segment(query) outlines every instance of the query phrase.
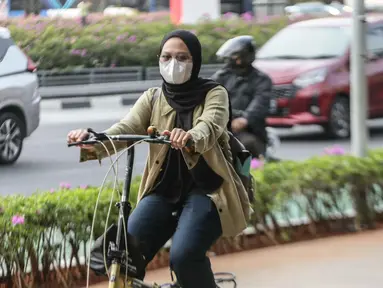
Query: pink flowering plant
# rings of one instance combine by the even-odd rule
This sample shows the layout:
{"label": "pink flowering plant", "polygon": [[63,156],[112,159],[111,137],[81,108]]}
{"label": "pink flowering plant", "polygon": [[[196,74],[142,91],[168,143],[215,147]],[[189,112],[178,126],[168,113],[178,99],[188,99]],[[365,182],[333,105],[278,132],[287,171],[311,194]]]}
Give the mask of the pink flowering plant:
{"label": "pink flowering plant", "polygon": [[[19,287],[19,281],[13,277],[19,273],[26,279],[27,273],[32,273],[34,282],[22,287],[38,287],[44,280],[38,271],[39,267],[44,271],[48,271],[52,265],[56,270],[58,263],[63,261],[66,268],[72,266],[71,262],[85,256],[86,251],[81,250],[89,241],[93,213],[99,190],[98,187],[92,187],[84,184],[74,186],[67,182],[61,182],[58,188],[53,188],[45,192],[36,193],[28,197],[15,195],[0,198],[0,267],[7,267],[0,279],[0,284],[4,281],[14,284],[9,287]],[[109,183],[101,195],[98,210],[96,217],[95,236],[100,236],[103,232],[106,224],[105,222],[112,190],[112,185]],[[60,278],[61,283],[59,287],[70,287],[74,277],[65,272]],[[136,201],[140,178],[136,178],[132,184],[131,200],[134,205]],[[113,209],[110,217],[108,226],[117,221],[117,209]],[[85,268],[81,268],[81,273],[85,273]],[[117,192],[114,198],[117,202]],[[118,189],[123,188],[119,183]]]}
{"label": "pink flowering plant", "polygon": [[220,20],[211,20],[207,14],[197,25],[183,25],[177,27],[170,22],[169,14],[164,13],[159,13],[127,17],[123,16],[107,17],[93,13],[89,18],[90,24],[84,28],[79,23],[79,19],[55,19],[36,17],[10,19],[1,21],[0,25],[9,28],[16,43],[38,64],[40,70],[65,69],[100,67],[145,66],[156,66],[158,61],[157,55],[160,42],[164,34],[176,28],[184,28],[192,31],[200,38],[203,48],[204,64],[213,63],[217,61],[215,54],[219,47],[229,38],[244,34],[254,36],[259,47],[277,32],[288,24],[289,20],[284,17],[270,17],[263,19],[254,19],[251,14],[245,14],[234,17],[224,14]]}
{"label": "pink flowering plant", "polygon": [[327,155],[344,155],[346,153],[344,148],[340,147],[342,146],[335,145],[330,147],[325,148],[324,153]]}

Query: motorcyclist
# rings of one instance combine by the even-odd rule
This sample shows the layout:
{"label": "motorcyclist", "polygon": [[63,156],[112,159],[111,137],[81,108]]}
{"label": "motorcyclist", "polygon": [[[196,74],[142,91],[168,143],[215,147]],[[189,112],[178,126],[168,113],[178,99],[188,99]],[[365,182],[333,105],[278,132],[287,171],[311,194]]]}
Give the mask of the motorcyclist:
{"label": "motorcyclist", "polygon": [[232,108],[232,130],[234,134],[257,159],[261,155],[265,156],[267,145],[266,118],[268,115],[272,90],[272,83],[271,78],[251,65],[255,59],[256,45],[252,36],[239,36],[226,41],[220,48],[216,54],[219,58],[224,60],[226,64],[224,68],[216,72],[212,77],[216,81],[222,85],[228,90]]}

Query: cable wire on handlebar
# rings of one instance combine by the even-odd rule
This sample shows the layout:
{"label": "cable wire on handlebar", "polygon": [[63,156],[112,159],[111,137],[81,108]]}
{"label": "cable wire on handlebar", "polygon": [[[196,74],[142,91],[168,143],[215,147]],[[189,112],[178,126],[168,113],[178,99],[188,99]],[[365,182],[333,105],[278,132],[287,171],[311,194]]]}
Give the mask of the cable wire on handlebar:
{"label": "cable wire on handlebar", "polygon": [[[100,187],[94,211],[91,229],[90,244],[91,244],[93,237],[94,227],[97,210],[101,193],[104,188],[105,183],[107,178],[112,168],[115,175],[113,189],[110,203],[107,215],[105,226],[104,234],[105,236],[108,226],[109,217],[110,217],[114,194],[115,193],[118,179],[118,162],[119,158],[123,155],[130,149],[136,145],[137,145],[145,141],[141,140],[134,143],[128,147],[123,150],[114,160],[111,155],[105,144],[101,141],[96,141],[101,144],[107,153],[111,163],[107,172]],[[106,237],[104,237],[103,246],[103,256],[104,264],[108,278],[110,278],[108,271],[107,263],[106,250],[105,248],[106,244]],[[87,270],[87,288],[89,288],[90,274],[90,263],[91,245],[89,245],[88,259]],[[127,233],[126,220],[123,218],[124,233],[125,243],[125,248],[128,256]],[[117,150],[115,145],[112,139],[107,136],[113,147],[115,154],[117,154]],[[126,265],[126,270],[125,277],[127,280],[128,265]]]}
{"label": "cable wire on handlebar", "polygon": [[[115,169],[114,165],[109,167],[109,169],[104,177],[103,181],[99,189],[99,190],[94,210],[91,228],[91,232],[89,242],[88,258],[87,269],[87,283],[86,287],[88,288],[89,287],[90,275],[90,261],[91,245],[93,238],[94,227],[97,211],[98,206],[101,194],[104,188],[105,183],[111,169],[115,170]],[[106,146],[102,141],[98,141],[103,147],[106,151],[111,161],[113,164],[113,160]],[[115,174],[115,178],[114,185],[116,184],[118,172],[117,174],[114,170]],[[109,274],[106,268],[106,272],[109,279]],[[106,262],[104,264],[107,268]]]}
{"label": "cable wire on handlebar", "polygon": [[[111,166],[114,166],[116,162],[117,164],[119,159],[119,158],[125,154],[128,150],[141,143],[145,140],[141,140],[136,142],[129,146],[120,153],[112,163]],[[126,257],[128,257],[128,248],[127,241],[128,243],[127,234],[127,230],[126,219],[124,218],[122,219],[123,223],[124,235],[125,241],[125,245]],[[104,237],[103,245],[104,247],[103,252],[104,264],[107,272],[106,255],[106,251],[105,247],[106,241],[106,237]],[[107,231],[109,216],[110,218],[111,209],[109,209],[107,215],[104,233],[105,236]],[[128,265],[126,265],[125,270],[125,282],[127,281],[128,271]],[[112,195],[109,208],[111,208],[113,197],[115,190],[115,188],[112,193]],[[113,145],[114,145],[113,140],[108,137],[112,144]],[[109,173],[111,167],[110,166],[108,173]],[[122,209],[122,206],[120,206],[120,209]],[[109,279],[109,275],[108,273],[108,277]]]}
{"label": "cable wire on handlebar", "polygon": [[[110,168],[113,168],[113,173],[114,171],[115,176],[113,184],[113,189],[109,206],[105,225],[104,236],[106,233],[110,212],[111,211],[113,199],[118,179],[118,160],[116,163],[116,167],[114,167],[113,163],[114,163],[112,158],[105,144],[103,142],[102,144],[103,148],[104,148],[108,155],[111,162],[111,166],[109,168],[107,172],[107,176],[109,174],[110,170]],[[109,279],[109,276],[107,264],[105,256],[103,260],[105,269],[108,277]],[[113,142],[113,141],[107,136],[112,145],[114,152],[117,158],[117,150]],[[103,245],[103,249],[105,249],[106,244],[106,237],[104,237]],[[89,249],[89,259],[91,258],[90,251]],[[88,270],[90,269],[90,265],[88,265]],[[95,219],[96,215],[94,215]]]}
{"label": "cable wire on handlebar", "polygon": [[[111,163],[111,166],[114,166],[115,162],[117,168],[112,170],[115,174],[116,178],[118,178],[118,162],[119,158],[123,155],[130,149],[136,145],[137,145],[143,142],[143,140],[136,142],[129,146],[125,149],[117,156],[116,157],[115,161]],[[109,207],[106,220],[104,234],[105,236],[108,227],[108,223],[111,211],[116,186],[114,185]],[[126,219],[124,218],[122,219],[123,223],[123,229],[124,233],[125,245],[126,257],[128,257],[128,252],[129,254],[128,247],[127,243],[128,241],[127,234],[127,230]],[[106,255],[106,237],[104,237],[103,244],[103,251],[104,265],[107,272],[108,268],[107,270]],[[112,139],[106,135],[113,147],[116,155],[117,155],[117,150]],[[126,265],[125,270],[125,282],[127,281],[128,269],[128,265]],[[120,211],[118,211],[122,214],[123,212],[123,208],[121,204],[120,209]],[[117,187],[117,191],[119,192],[119,190]],[[108,277],[109,279],[109,275],[108,273]]]}
{"label": "cable wire on handlebar", "polygon": [[[112,145],[116,156],[116,161],[113,161],[111,156],[109,153],[108,155],[110,158],[111,162],[111,166],[110,168],[113,167],[113,171],[115,175],[115,179],[113,187],[112,195],[111,195],[106,221],[105,219],[105,224],[104,235],[106,235],[106,233],[108,226],[109,219],[113,203],[114,195],[116,191],[119,192],[120,196],[121,196],[117,183],[118,177],[118,163],[119,157],[125,153],[131,146],[123,150],[120,154],[121,155],[117,155],[118,153],[115,145],[113,141],[110,137],[106,135],[106,136]],[[108,271],[106,255],[106,237],[104,237],[103,242],[103,260],[105,269],[108,276],[109,279],[110,277]],[[122,221],[123,221],[124,230],[125,244],[127,241],[127,235],[125,219],[123,217]],[[128,266],[126,266],[126,274],[125,280],[127,280],[127,276]],[[108,150],[106,146],[103,144],[104,150]],[[126,245],[126,253],[128,256],[128,249]],[[116,168],[114,168],[114,164],[116,164]],[[109,168],[108,175],[110,171],[110,169]],[[88,270],[89,268],[90,264],[89,266],[88,264]],[[89,254],[89,258],[90,260],[90,256]],[[122,207],[119,208],[122,209]]]}

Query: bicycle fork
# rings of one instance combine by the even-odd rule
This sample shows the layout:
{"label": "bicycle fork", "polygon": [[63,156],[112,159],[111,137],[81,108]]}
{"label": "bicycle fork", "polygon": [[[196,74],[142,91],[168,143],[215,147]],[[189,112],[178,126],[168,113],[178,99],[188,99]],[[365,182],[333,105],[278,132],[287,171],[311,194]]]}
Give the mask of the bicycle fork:
{"label": "bicycle fork", "polygon": [[[120,264],[116,262],[112,264],[110,270],[110,275],[108,288],[125,288],[125,285],[124,281],[123,280],[120,276]],[[130,287],[128,286],[126,287],[126,288]]]}

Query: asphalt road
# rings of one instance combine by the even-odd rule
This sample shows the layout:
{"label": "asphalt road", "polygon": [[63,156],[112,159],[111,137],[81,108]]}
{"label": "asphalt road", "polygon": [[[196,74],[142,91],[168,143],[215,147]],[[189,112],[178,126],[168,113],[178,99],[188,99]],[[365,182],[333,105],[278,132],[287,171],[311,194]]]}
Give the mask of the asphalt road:
{"label": "asphalt road", "polygon": [[[52,109],[43,109],[41,125],[31,137],[25,141],[24,149],[18,163],[8,167],[0,166],[0,195],[5,195],[18,193],[28,195],[38,190],[46,190],[59,187],[60,182],[67,182],[73,186],[84,185],[100,185],[110,163],[108,159],[103,160],[101,167],[95,160],[87,163],[79,163],[79,154],[77,148],[66,148],[66,135],[69,130],[79,127],[91,127],[96,130],[101,130],[107,128],[125,114],[128,108],[117,109],[105,106],[102,110],[93,109],[84,111],[65,111]],[[349,150],[349,141],[336,141],[326,140],[318,129],[308,127],[304,129],[288,130],[281,131],[282,143],[278,151],[277,156],[283,159],[303,160],[309,157],[323,153],[324,148],[337,144]],[[370,147],[375,148],[383,145],[383,121],[372,122]],[[147,148],[146,143],[136,147],[136,164],[134,168],[134,175],[140,174],[143,170],[146,158]],[[121,160],[119,170],[119,179],[123,178],[125,159]],[[113,180],[111,172],[109,179]]]}
{"label": "asphalt road", "polygon": [[[75,147],[69,149],[66,145],[66,136],[69,130],[79,127],[91,127],[99,131],[113,124],[112,121],[90,123],[86,122],[78,122],[78,125],[68,124],[60,124],[49,126],[43,126],[38,129],[32,137],[25,142],[25,147],[18,162],[12,166],[8,167],[0,167],[0,195],[17,193],[28,195],[38,190],[48,190],[52,188],[57,189],[61,182],[70,183],[72,187],[82,185],[97,185],[101,184],[110,163],[108,159],[103,160],[101,167],[96,160],[85,163],[79,163],[79,150]],[[136,150],[136,163],[134,175],[140,174],[143,170],[147,149],[147,144],[142,144]],[[123,178],[125,159],[119,162],[119,178]],[[108,180],[113,180],[113,172],[110,172]]]}

